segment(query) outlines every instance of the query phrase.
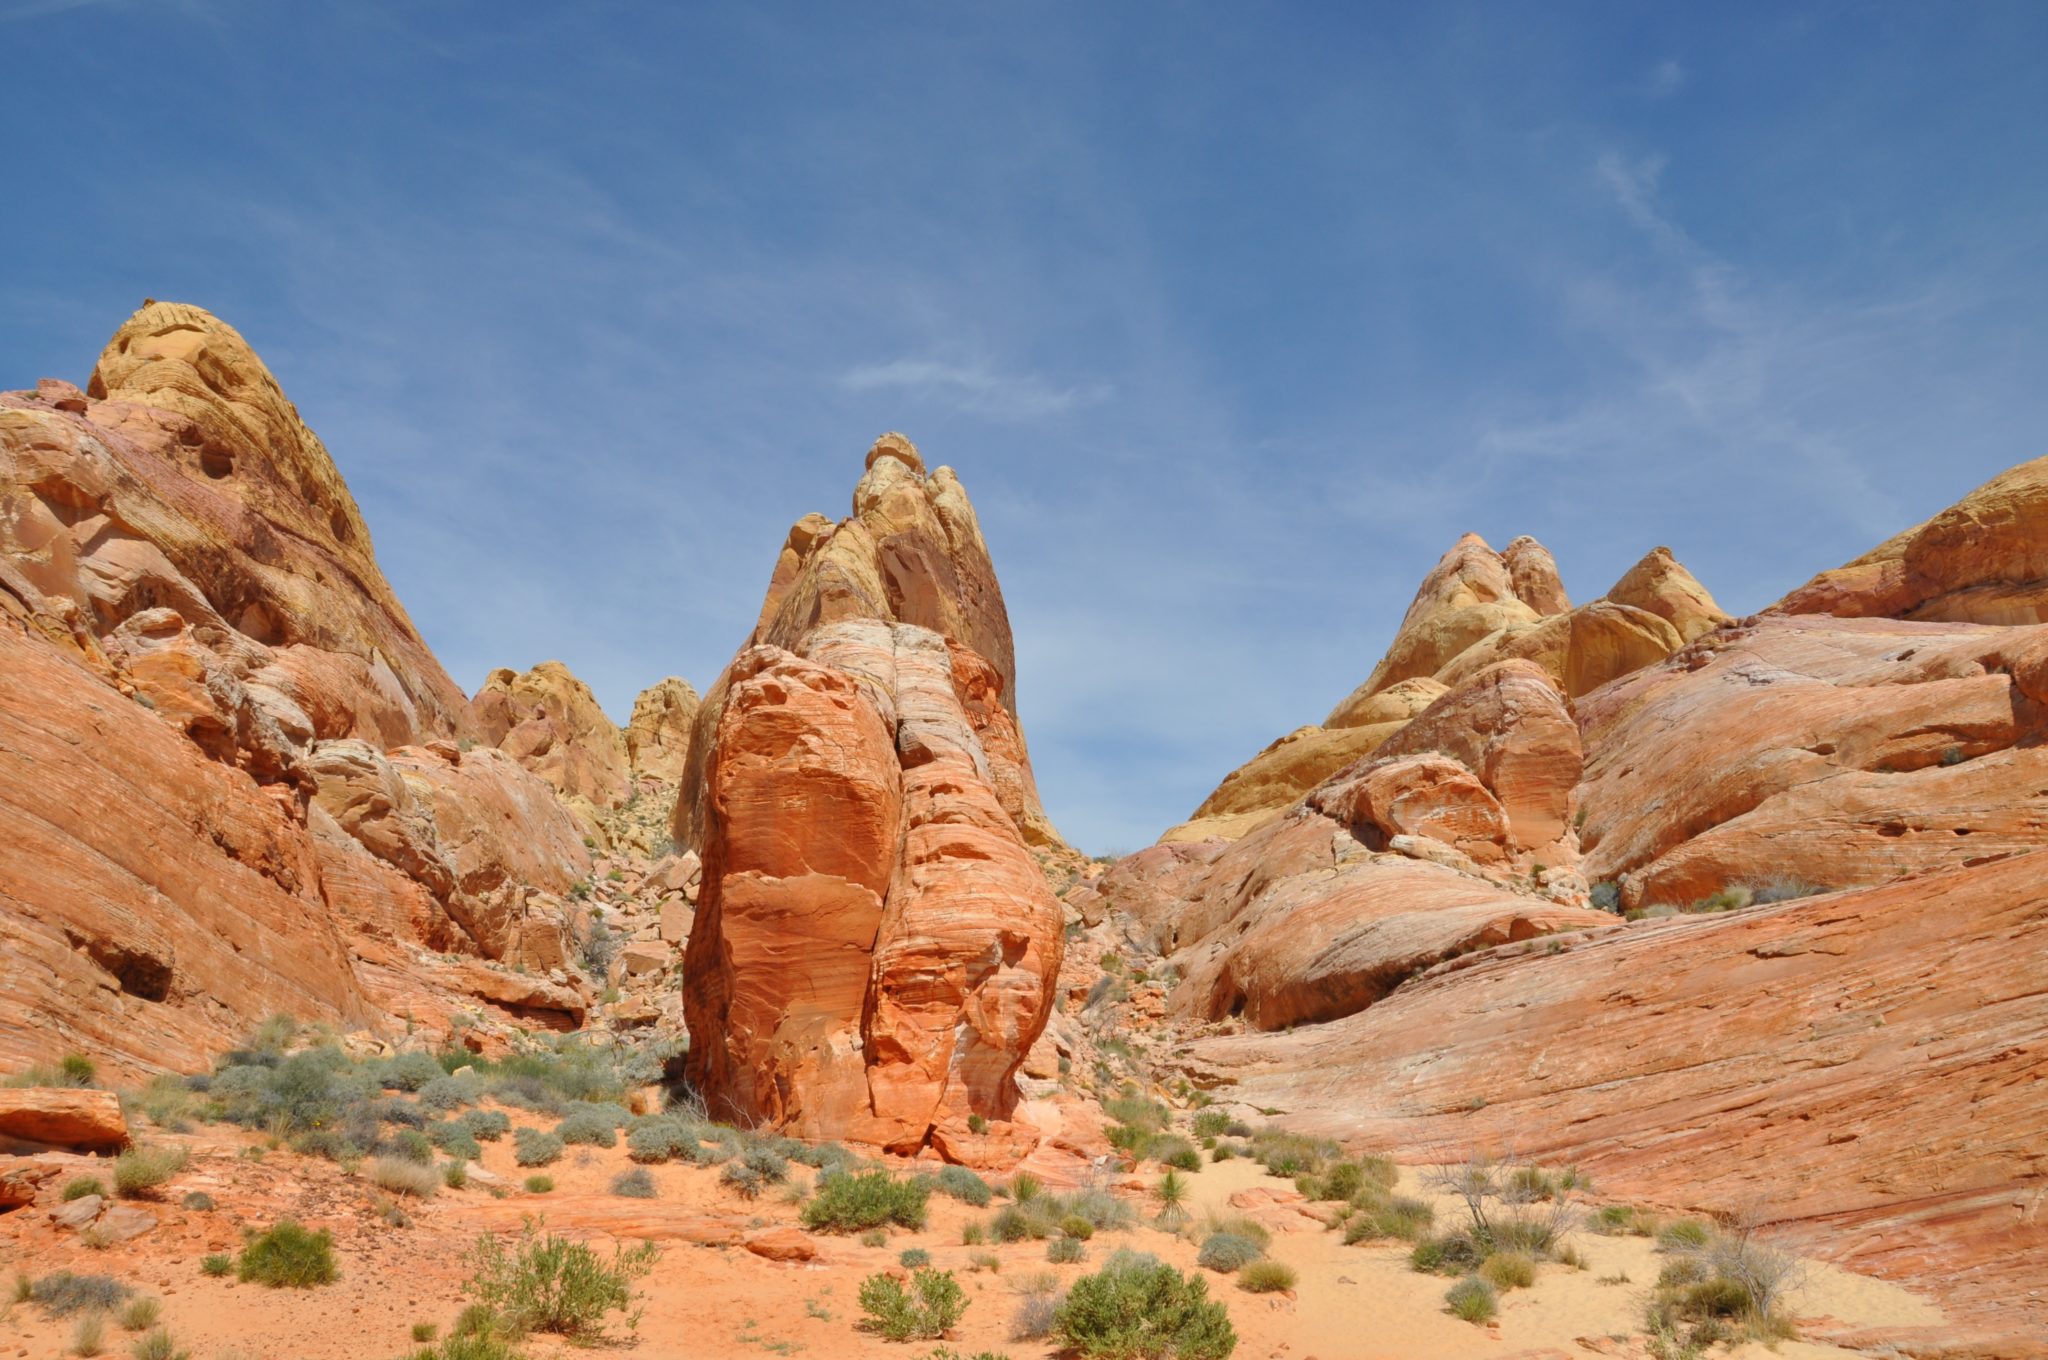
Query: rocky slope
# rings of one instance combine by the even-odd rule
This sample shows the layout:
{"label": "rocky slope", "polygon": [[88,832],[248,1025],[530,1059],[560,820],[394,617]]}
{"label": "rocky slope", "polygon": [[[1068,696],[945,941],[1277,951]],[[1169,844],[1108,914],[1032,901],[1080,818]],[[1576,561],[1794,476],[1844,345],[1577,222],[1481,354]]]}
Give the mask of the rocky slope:
{"label": "rocky slope", "polygon": [[832,529],[801,522],[777,565],[756,632],[704,701],[677,814],[679,839],[692,836],[703,857],[703,885],[687,957],[686,1013],[692,1035],[722,1035],[722,1042],[692,1045],[689,1073],[715,1110],[811,1137],[848,1138],[910,1153],[932,1142],[955,1161],[1015,1160],[1037,1135],[1010,1120],[1019,1095],[1014,1077],[1049,1017],[1063,949],[1063,915],[1026,840],[1057,841],[1039,806],[1009,696],[1014,688],[1008,625],[969,502],[949,468],[929,475],[907,441],[888,435],[870,453],[851,519]]}
{"label": "rocky slope", "polygon": [[1339,769],[1369,754],[1450,688],[1505,660],[1527,660],[1547,671],[1568,697],[1576,697],[1662,658],[1727,620],[1710,595],[1663,546],[1650,551],[1601,600],[1572,608],[1549,550],[1526,536],[1497,553],[1476,535],[1467,534],[1431,569],[1416,594],[1391,645],[1368,679],[1332,711],[1321,725],[1297,729],[1230,774],[1185,823],[1166,832],[1168,842],[1241,836],[1263,824]]}

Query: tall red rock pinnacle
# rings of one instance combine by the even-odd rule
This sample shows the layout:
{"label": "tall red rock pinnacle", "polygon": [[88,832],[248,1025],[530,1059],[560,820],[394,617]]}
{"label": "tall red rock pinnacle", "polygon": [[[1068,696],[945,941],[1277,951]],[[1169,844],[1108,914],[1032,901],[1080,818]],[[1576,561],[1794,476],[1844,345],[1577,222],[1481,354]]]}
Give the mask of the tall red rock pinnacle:
{"label": "tall red rock pinnacle", "polygon": [[686,961],[691,1074],[717,1110],[805,1136],[852,1139],[904,1151],[962,1142],[971,1116],[1011,1143],[1016,1071],[1048,1019],[1063,946],[1061,912],[1029,847],[1057,841],[1038,803],[1011,698],[1014,676],[1008,622],[970,504],[949,468],[928,475],[909,441],[888,435],[871,450],[850,518],[833,527],[814,517],[798,523],[778,562],[758,629],[700,707],[677,823],[703,850],[703,883]]}

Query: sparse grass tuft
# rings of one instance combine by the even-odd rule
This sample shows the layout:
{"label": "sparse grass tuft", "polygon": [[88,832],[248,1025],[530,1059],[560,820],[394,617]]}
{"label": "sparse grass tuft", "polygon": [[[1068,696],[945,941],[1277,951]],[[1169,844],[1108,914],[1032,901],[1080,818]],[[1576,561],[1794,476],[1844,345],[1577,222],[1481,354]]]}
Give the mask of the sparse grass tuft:
{"label": "sparse grass tuft", "polygon": [[1254,1293],[1283,1292],[1293,1290],[1298,1276],[1293,1268],[1277,1260],[1263,1259],[1247,1264],[1238,1271],[1238,1284],[1241,1289]]}
{"label": "sparse grass tuft", "polygon": [[156,1146],[141,1146],[122,1152],[116,1159],[114,1177],[116,1194],[123,1198],[153,1197],[155,1191],[185,1167],[188,1155],[183,1148]]}
{"label": "sparse grass tuft", "polygon": [[370,1178],[373,1184],[390,1193],[424,1199],[432,1197],[441,1182],[441,1177],[433,1167],[398,1158],[379,1158],[370,1166]]}
{"label": "sparse grass tuft", "polygon": [[236,1265],[239,1280],[273,1287],[307,1288],[332,1283],[337,1275],[330,1233],[324,1230],[313,1232],[287,1218],[262,1234],[248,1237]]}
{"label": "sparse grass tuft", "polygon": [[1493,1285],[1474,1275],[1462,1280],[1448,1290],[1445,1297],[1448,1310],[1458,1318],[1476,1325],[1492,1321],[1498,1314],[1498,1297]]}

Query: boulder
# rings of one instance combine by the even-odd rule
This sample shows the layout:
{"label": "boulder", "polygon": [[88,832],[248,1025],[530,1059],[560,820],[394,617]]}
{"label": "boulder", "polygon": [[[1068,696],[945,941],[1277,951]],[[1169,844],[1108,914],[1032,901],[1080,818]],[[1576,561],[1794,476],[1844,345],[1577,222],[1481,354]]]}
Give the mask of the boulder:
{"label": "boulder", "polygon": [[745,1238],[743,1244],[748,1252],[768,1260],[782,1262],[808,1262],[816,1259],[819,1254],[816,1242],[808,1235],[797,1228],[785,1227],[757,1232]]}
{"label": "boulder", "polygon": [[83,1151],[117,1150],[128,1145],[129,1136],[118,1096],[110,1091],[67,1088],[0,1088],[0,1137]]}

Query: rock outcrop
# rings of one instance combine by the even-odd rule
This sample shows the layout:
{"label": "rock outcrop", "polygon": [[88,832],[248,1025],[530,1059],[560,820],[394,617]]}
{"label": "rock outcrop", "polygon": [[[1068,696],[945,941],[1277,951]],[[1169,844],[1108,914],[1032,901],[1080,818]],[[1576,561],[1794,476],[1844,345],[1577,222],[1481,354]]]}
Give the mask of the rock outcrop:
{"label": "rock outcrop", "polygon": [[[1003,790],[1025,839],[1036,848],[1066,849],[1041,807],[1016,706],[1014,648],[1006,608],[973,507],[951,467],[927,473],[921,456],[904,436],[886,433],[868,451],[865,473],[854,491],[852,516],[835,524],[814,513],[796,522],[781,549],[750,645],[772,645],[794,650],[814,628],[836,622],[863,619],[910,624],[933,631],[979,659],[972,706],[994,783]],[[703,833],[706,762],[727,695],[728,678],[721,677],[698,708],[674,819],[673,838],[678,846],[697,846]]]}
{"label": "rock outcrop", "polygon": [[1050,1016],[1063,944],[1063,917],[1026,840],[1058,841],[1040,811],[1015,713],[1007,623],[971,508],[948,469],[927,477],[908,442],[890,435],[872,450],[851,519],[836,527],[801,521],[781,556],[758,629],[701,708],[678,816],[702,845],[702,880],[685,963],[691,1075],[718,1111],[804,1136],[851,1139],[903,1152],[967,1141],[970,1116],[1009,1137],[1018,1069]]}
{"label": "rock outcrop", "polygon": [[2048,622],[2048,456],[2006,471],[1933,518],[1898,535],[1842,568],[1822,573],[1774,605],[1775,612],[2012,625]]}
{"label": "rock outcrop", "polygon": [[699,695],[687,681],[670,676],[640,693],[624,735],[630,769],[636,777],[653,778],[669,784],[680,783],[686,766],[692,729],[700,703]]}
{"label": "rock outcrop", "polygon": [[1583,1167],[1607,1195],[1689,1211],[1760,1211],[1778,1233],[1843,1265],[1932,1290],[1957,1318],[1951,1341],[1982,1331],[1986,1355],[2022,1354],[2001,1344],[2048,1331],[2048,1306],[2034,1291],[2048,1231],[2039,1213],[2043,1096],[2038,1075],[2048,1061],[2048,1007],[2042,1006],[2037,962],[2048,947],[2048,855],[2039,850],[1860,890],[1726,914],[1672,918],[1566,938],[1561,952],[1500,950],[1420,976],[1369,1007],[1331,1024],[1194,1041],[1193,1075],[1213,1096],[1284,1111],[1286,1126],[1425,1159],[1449,1148],[1512,1147],[1520,1158]]}
{"label": "rock outcrop", "polygon": [[1518,538],[1497,554],[1478,535],[1466,534],[1432,569],[1415,595],[1392,644],[1372,675],[1328,715],[1321,726],[1297,729],[1227,776],[1189,820],[1164,834],[1169,842],[1241,836],[1268,820],[1341,768],[1373,752],[1441,694],[1507,660],[1530,661],[1552,677],[1568,697],[1576,698],[1661,659],[1729,620],[1702,586],[1661,546],[1642,558],[1602,599],[1572,608],[1550,552],[1530,537]]}
{"label": "rock outcrop", "polygon": [[120,1150],[130,1142],[118,1095],[110,1091],[63,1088],[0,1088],[0,1143],[13,1142],[97,1152]]}
{"label": "rock outcrop", "polygon": [[1685,905],[1731,888],[1763,893],[1873,886],[1902,875],[2024,852],[2048,844],[2048,626],[2019,628],[1806,616],[1768,616],[1718,633],[1665,664],[1634,674],[1579,703],[1589,761],[1581,796],[1587,877],[1617,882],[1623,906]]}
{"label": "rock outcrop", "polygon": [[629,796],[629,762],[626,738],[601,708],[588,686],[558,661],[546,661],[521,674],[505,667],[492,671],[470,704],[471,719],[478,736],[545,780],[564,797],[594,810],[616,808]]}

